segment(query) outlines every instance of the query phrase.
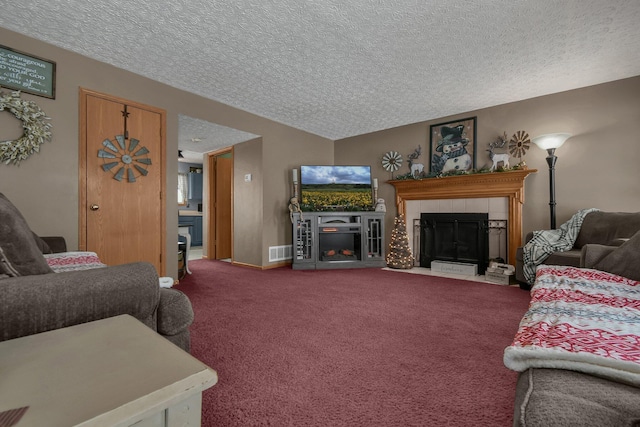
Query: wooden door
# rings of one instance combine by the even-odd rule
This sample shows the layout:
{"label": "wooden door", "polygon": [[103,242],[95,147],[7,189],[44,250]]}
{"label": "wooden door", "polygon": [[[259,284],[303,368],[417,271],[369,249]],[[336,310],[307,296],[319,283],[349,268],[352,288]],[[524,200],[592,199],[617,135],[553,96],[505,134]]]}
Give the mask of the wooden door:
{"label": "wooden door", "polygon": [[165,203],[162,196],[164,192],[165,111],[92,92],[81,90],[81,127],[80,172],[81,176],[80,215],[80,246],[86,250],[96,252],[102,261],[109,266],[138,261],[147,261],[155,266],[160,276],[166,274],[162,256],[165,245]]}
{"label": "wooden door", "polygon": [[210,191],[209,192],[210,202],[209,207],[210,211],[209,232],[209,256],[213,259],[221,259],[232,258],[233,254],[232,242],[233,234],[233,224],[232,220],[233,210],[233,191],[232,187],[233,169],[233,150],[225,150],[210,155],[209,160]]}
{"label": "wooden door", "polygon": [[232,166],[233,160],[231,156],[218,156],[216,162],[216,255],[216,259],[232,258],[232,246],[231,242],[232,238],[232,222],[231,218],[232,212],[232,194],[231,190],[232,174]]}

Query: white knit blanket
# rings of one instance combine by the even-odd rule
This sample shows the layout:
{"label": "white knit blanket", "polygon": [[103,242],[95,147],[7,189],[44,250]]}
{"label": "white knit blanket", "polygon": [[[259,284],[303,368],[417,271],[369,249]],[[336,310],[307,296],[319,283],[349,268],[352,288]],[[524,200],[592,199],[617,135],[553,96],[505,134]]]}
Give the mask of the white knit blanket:
{"label": "white knit blanket", "polygon": [[511,345],[504,351],[504,365],[513,370],[522,371],[531,368],[554,368],[574,370],[640,386],[640,282],[596,270],[564,266],[552,266],[540,265],[538,269],[535,283],[531,291],[532,299],[528,310],[520,323],[518,331]]}
{"label": "white knit blanket", "polygon": [[534,283],[536,267],[541,264],[553,253],[559,251],[566,251],[572,248],[579,233],[585,217],[588,213],[599,210],[594,208],[584,209],[579,211],[557,229],[549,230],[534,231],[532,239],[527,242],[523,247],[523,274],[528,283]]}

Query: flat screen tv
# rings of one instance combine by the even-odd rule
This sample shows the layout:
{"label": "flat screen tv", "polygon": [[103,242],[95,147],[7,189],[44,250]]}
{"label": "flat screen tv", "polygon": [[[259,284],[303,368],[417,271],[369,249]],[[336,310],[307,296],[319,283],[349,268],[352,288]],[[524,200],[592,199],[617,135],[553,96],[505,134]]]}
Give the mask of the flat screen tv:
{"label": "flat screen tv", "polygon": [[370,166],[301,166],[300,193],[301,197],[300,206],[303,211],[362,211],[373,210],[371,171]]}

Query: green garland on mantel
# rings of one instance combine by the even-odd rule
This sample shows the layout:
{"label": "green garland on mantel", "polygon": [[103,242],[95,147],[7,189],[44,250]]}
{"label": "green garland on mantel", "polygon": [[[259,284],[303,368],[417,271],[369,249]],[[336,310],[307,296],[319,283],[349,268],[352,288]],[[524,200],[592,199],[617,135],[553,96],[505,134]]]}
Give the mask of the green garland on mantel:
{"label": "green garland on mantel", "polygon": [[35,102],[23,100],[20,95],[20,91],[14,91],[9,93],[0,92],[0,113],[6,109],[14,115],[17,119],[21,121],[24,131],[22,136],[15,140],[0,141],[0,162],[7,164],[13,163],[18,166],[22,160],[26,160],[32,153],[39,152],[40,145],[51,140],[52,134],[50,130],[52,125],[44,120],[49,120],[49,118]]}
{"label": "green garland on mantel", "polygon": [[522,162],[514,166],[506,168],[499,167],[492,171],[488,168],[483,168],[478,170],[474,169],[471,171],[462,171],[454,170],[447,172],[438,174],[432,173],[417,176],[413,176],[411,172],[394,177],[393,180],[417,180],[439,178],[454,176],[472,175],[476,174],[497,173],[513,171],[526,169],[526,164]]}

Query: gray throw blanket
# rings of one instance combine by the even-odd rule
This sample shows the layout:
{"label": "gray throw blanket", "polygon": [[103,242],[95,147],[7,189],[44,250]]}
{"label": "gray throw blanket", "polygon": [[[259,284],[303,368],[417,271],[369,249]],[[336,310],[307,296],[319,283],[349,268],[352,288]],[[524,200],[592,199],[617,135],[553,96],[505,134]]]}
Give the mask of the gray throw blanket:
{"label": "gray throw blanket", "polygon": [[523,246],[523,270],[524,276],[528,283],[533,283],[535,279],[536,267],[541,264],[554,252],[570,250],[573,246],[580,230],[584,218],[588,213],[599,210],[594,208],[579,210],[571,219],[561,225],[559,229],[551,230],[534,231],[532,239]]}

